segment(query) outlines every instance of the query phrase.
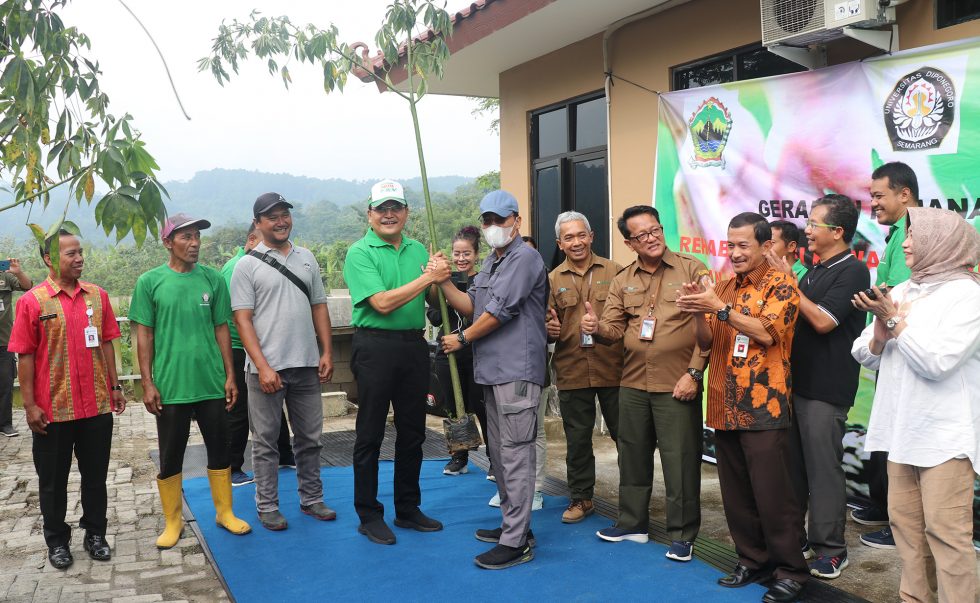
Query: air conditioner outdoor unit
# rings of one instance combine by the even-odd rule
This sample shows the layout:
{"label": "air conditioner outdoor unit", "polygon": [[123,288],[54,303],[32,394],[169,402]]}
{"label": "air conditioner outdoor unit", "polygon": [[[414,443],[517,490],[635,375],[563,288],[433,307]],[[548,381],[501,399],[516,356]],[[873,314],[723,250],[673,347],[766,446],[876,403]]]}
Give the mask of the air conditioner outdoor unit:
{"label": "air conditioner outdoor unit", "polygon": [[845,36],[844,28],[871,28],[894,23],[894,8],[883,7],[878,0],[761,0],[762,35],[763,45],[768,46],[778,45],[805,46],[822,43]]}

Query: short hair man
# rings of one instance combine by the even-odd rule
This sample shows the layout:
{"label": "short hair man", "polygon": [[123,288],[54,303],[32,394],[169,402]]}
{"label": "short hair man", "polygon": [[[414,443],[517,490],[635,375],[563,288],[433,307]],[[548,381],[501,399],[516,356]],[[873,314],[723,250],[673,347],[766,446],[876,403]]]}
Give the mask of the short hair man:
{"label": "short hair man", "polygon": [[307,249],[291,242],[292,218],[290,210],[293,206],[277,193],[269,192],[259,196],[253,205],[254,222],[263,239],[249,254],[240,259],[233,272],[231,291],[234,319],[247,355],[246,364],[257,512],[263,527],[275,531],[285,530],[289,524],[279,509],[278,470],[281,461],[277,442],[281,433],[284,403],[294,436],[293,444],[301,512],[322,521],[335,520],[336,513],[324,504],[319,455],[323,421],[321,384],[330,380],[333,371],[331,329],[326,295],[316,257]]}
{"label": "short hair man", "polygon": [[12,416],[13,384],[16,368],[14,354],[7,349],[11,333],[14,314],[14,307],[12,303],[12,291],[28,291],[33,285],[32,280],[22,271],[19,259],[15,258],[7,258],[4,265],[0,265],[0,435],[8,437],[15,437],[19,434],[13,425]]}
{"label": "short hair man", "polygon": [[729,255],[735,275],[711,288],[695,282],[685,284],[677,307],[694,314],[698,345],[711,353],[706,424],[715,430],[719,480],[727,520],[739,557],[735,570],[718,581],[724,587],[739,587],[766,579],[771,570],[775,579],[762,601],[769,602],[796,601],[809,575],[800,545],[803,515],[792,486],[788,456],[791,419],[790,376],[790,354],[799,304],[799,292],[793,279],[770,265],[765,256],[772,246],[771,228],[761,215],[748,212],[734,216],[728,227]]}
{"label": "short hair man", "polygon": [[592,443],[595,421],[597,398],[612,440],[616,443],[619,426],[619,382],[622,375],[623,347],[620,341],[595,343],[582,337],[579,325],[589,307],[601,315],[614,276],[623,268],[618,264],[594,253],[592,247],[594,235],[587,217],[581,213],[570,211],[558,215],[555,225],[557,244],[564,253],[566,260],[549,274],[549,310],[547,327],[549,340],[555,342],[553,362],[563,425],[567,443],[566,468],[571,501],[562,516],[563,523],[578,523],[594,512],[595,460]]}
{"label": "short hair man", "polygon": [[425,439],[425,409],[429,378],[429,355],[423,332],[425,325],[425,292],[439,279],[450,275],[448,262],[443,261],[437,271],[426,270],[429,254],[421,243],[402,234],[410,214],[402,186],[393,180],[383,180],[373,185],[366,213],[370,227],[364,237],[351,245],[346,256],[344,277],[350,291],[353,307],[352,322],[356,329],[352,343],[352,368],[358,387],[358,408],[354,455],[354,505],[361,522],[358,531],[377,544],[395,544],[396,537],[384,520],[384,506],[378,500],[378,462],[390,405],[394,410],[394,422],[397,433],[394,472],[395,526],[425,532],[440,531],[443,525],[420,511],[421,497],[419,479],[423,457],[422,446]]}
{"label": "short hair man", "polygon": [[[228,412],[231,477],[233,487],[246,485],[254,481],[253,476],[243,471],[244,455],[249,433],[248,404],[248,393],[246,379],[246,354],[233,319],[228,321],[232,350],[233,366],[238,394],[237,402]],[[221,273],[230,291],[234,269],[238,262],[261,241],[261,234],[256,230],[255,223],[250,222],[244,246],[235,249],[235,255],[222,266]],[[277,442],[279,453],[279,467],[295,467],[295,458],[292,451],[288,424],[283,411],[279,436]]]}
{"label": "short hair man", "polygon": [[[917,176],[910,166],[901,162],[888,162],[873,170],[870,190],[872,215],[876,218],[879,224],[887,226],[886,246],[876,270],[875,285],[893,287],[909,279],[912,272],[906,264],[902,246],[905,241],[908,221],[908,208],[917,206],[919,193]],[[888,485],[886,452],[872,452],[865,466],[868,473],[869,494],[872,504],[867,508],[853,510],[850,514],[856,523],[871,526],[882,526],[877,530],[860,536],[860,541],[864,544],[875,548],[892,549],[896,547],[889,521],[887,506]]]}
{"label": "short hair man", "polygon": [[649,507],[653,480],[653,452],[660,448],[666,491],[667,536],[673,541],[665,556],[676,561],[690,561],[700,525],[700,469],[703,426],[700,387],[707,358],[695,344],[694,319],[676,306],[677,288],[684,282],[695,281],[709,273],[702,262],[693,257],[671,251],[667,246],[657,209],[643,205],[627,208],[617,223],[626,245],[637,255],[637,260],[617,274],[609,288],[609,296],[600,320],[590,310],[580,324],[583,333],[594,333],[599,341],[623,341],[625,356],[619,400],[620,507],[616,524],[596,533],[600,539],[615,542],[625,541],[648,542]]}
{"label": "short hair man", "polygon": [[126,402],[117,378],[112,340],[119,338],[120,333],[107,293],[98,286],[80,280],[84,264],[83,249],[77,236],[61,229],[58,234],[58,255],[54,257],[49,253],[51,238],[41,247],[41,255],[49,270],[48,278],[19,299],[8,350],[19,355],[19,380],[28,426],[33,433],[33,457],[37,475],[44,536],[51,566],[63,570],[74,563],[70,549],[71,529],[65,521],[67,506],[67,485],[74,452],[81,478],[81,501],[83,513],[78,525],[86,531],[82,546],[93,560],[108,561],[112,552],[105,538],[107,526],[107,476],[113,424],[111,412],[123,413]]}
{"label": "short hair man", "polygon": [[484,239],[494,251],[484,262],[482,269],[466,293],[458,291],[446,277],[440,284],[448,301],[457,311],[474,318],[473,324],[458,334],[442,337],[443,348],[449,354],[473,342],[475,380],[483,386],[490,434],[489,453],[495,470],[502,517],[501,528],[476,530],[477,540],[498,543],[494,548],[476,557],[475,564],[486,569],[502,569],[532,560],[530,521],[535,488],[536,440],[540,392],[545,382],[547,335],[545,326],[548,292],[547,272],[541,256],[521,239],[519,232],[521,222],[517,201],[510,193],[500,190],[488,194],[479,202]]}
{"label": "short hair man", "polygon": [[[848,564],[844,535],[847,505],[842,442],[846,428],[846,419],[858,388],[860,366],[849,354],[853,342],[863,331],[866,315],[851,303],[853,296],[871,285],[868,267],[852,254],[849,246],[857,227],[859,213],[854,201],[843,195],[829,194],[813,202],[806,228],[808,247],[819,260],[800,281],[800,316],[793,342],[792,358],[794,427],[792,440],[798,452],[792,456],[796,465],[791,471],[803,509],[809,507],[807,536],[817,558],[810,566],[810,573],[819,578],[835,579]],[[790,264],[770,250],[769,259],[778,269],[795,278]]]}
{"label": "short hair man", "polygon": [[202,229],[210,228],[210,222],[180,212],[167,218],[161,233],[162,240],[169,253],[169,262],[142,274],[138,279],[131,300],[129,318],[136,326],[138,356],[144,405],[156,418],[159,446],[160,470],[157,481],[166,527],[156,542],[157,548],[168,549],[176,545],[182,530],[182,468],[191,420],[196,419],[207,449],[207,471],[218,524],[234,534],[242,535],[251,531],[249,524],[233,516],[226,411],[232,408],[237,398],[228,327],[230,307],[227,285],[215,269],[198,264]]}
{"label": "short hair man", "polygon": [[804,235],[796,224],[787,220],[778,220],[770,222],[773,238],[772,252],[776,257],[784,258],[791,267],[797,281],[799,282],[807,272],[807,267],[800,259],[800,251],[805,244]]}

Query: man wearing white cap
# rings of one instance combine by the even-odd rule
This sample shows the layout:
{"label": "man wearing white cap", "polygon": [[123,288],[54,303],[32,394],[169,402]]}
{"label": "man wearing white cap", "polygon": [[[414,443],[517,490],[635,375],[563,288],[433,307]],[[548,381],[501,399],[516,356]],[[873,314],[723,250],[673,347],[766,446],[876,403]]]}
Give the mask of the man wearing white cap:
{"label": "man wearing white cap", "polygon": [[425,532],[440,531],[443,525],[420,511],[421,493],[418,481],[423,457],[422,447],[425,437],[425,404],[429,380],[428,348],[423,335],[425,324],[425,292],[433,284],[450,276],[449,264],[443,258],[433,270],[425,270],[430,256],[422,243],[402,235],[409,212],[401,184],[386,179],[373,186],[367,212],[370,227],[364,237],[352,244],[346,257],[344,275],[353,302],[352,323],[356,329],[353,337],[351,368],[359,388],[355,446],[353,455],[355,508],[361,521],[358,531],[374,543],[393,545],[396,537],[384,520],[384,506],[378,500],[378,463],[389,406],[393,406],[397,437],[395,446],[394,487],[395,526]]}
{"label": "man wearing white cap", "polygon": [[251,526],[233,515],[226,411],[235,405],[237,396],[228,323],[230,312],[228,289],[221,275],[212,268],[198,265],[201,240],[200,231],[211,226],[210,222],[179,213],[168,218],[160,234],[170,254],[169,262],[141,275],[137,281],[131,302],[129,318],[136,326],[143,401],[147,411],[156,416],[160,458],[160,470],[157,481],[166,527],[156,542],[157,548],[166,549],[175,546],[182,532],[182,466],[192,418],[196,419],[207,449],[209,479],[218,524],[234,534],[247,534]]}

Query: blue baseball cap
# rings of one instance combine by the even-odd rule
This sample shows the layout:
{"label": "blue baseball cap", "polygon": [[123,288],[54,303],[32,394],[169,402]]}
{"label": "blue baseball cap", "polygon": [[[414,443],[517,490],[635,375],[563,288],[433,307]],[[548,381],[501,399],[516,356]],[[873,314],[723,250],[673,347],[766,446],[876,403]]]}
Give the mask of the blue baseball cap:
{"label": "blue baseball cap", "polygon": [[489,193],[480,201],[480,214],[493,213],[501,217],[507,217],[513,214],[519,213],[518,203],[515,197],[511,194],[502,190],[498,190]]}

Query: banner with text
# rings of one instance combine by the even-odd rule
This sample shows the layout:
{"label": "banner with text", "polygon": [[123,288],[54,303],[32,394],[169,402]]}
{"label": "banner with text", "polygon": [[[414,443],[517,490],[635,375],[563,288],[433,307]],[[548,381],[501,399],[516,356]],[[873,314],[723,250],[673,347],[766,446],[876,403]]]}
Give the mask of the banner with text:
{"label": "banner with text", "polygon": [[725,242],[728,221],[736,214],[753,210],[772,220],[788,219],[803,227],[812,202],[826,193],[843,193],[861,203],[861,218],[854,244],[855,253],[874,271],[884,245],[885,230],[870,215],[869,185],[871,171],[885,161],[904,161],[917,172],[922,204],[954,210],[980,228],[980,40],[973,39],[807,72],[661,94],[654,194],[670,248],[697,255],[722,276],[730,275]]}

